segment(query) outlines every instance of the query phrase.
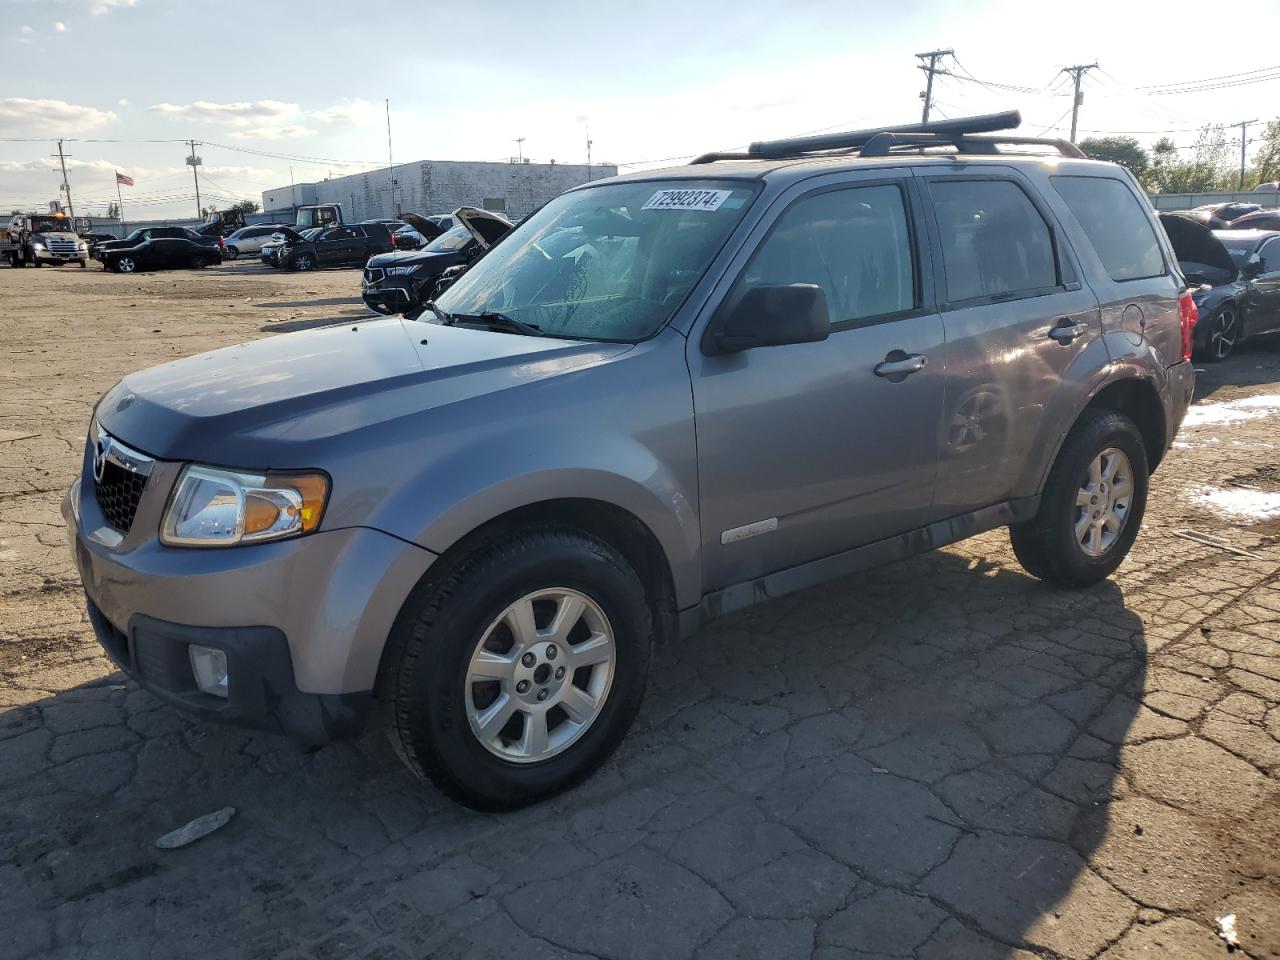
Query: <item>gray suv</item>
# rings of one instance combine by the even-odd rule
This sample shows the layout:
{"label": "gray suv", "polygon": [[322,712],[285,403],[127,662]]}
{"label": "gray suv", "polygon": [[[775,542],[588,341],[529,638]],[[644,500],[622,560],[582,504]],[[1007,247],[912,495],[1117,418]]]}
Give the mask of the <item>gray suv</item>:
{"label": "gray suv", "polygon": [[1016,114],[755,145],[746,154],[708,154],[685,167],[594,182],[555,198],[494,246],[414,320],[396,317],[260,340],[129,374],[95,408],[81,472],[63,505],[95,632],[112,658],[147,690],[191,712],[322,741],[359,730],[374,710],[409,768],[471,806],[500,809],[539,800],[583,778],[615,749],[638,711],[654,639],[687,637],[709,620],[833,578],[1006,525],[1026,571],[1055,585],[1083,587],[1111,574],[1138,536],[1149,483],[1191,402],[1193,305],[1166,239],[1135,182],[1119,166],[1087,160],[1070,144],[987,134],[1017,124]]}

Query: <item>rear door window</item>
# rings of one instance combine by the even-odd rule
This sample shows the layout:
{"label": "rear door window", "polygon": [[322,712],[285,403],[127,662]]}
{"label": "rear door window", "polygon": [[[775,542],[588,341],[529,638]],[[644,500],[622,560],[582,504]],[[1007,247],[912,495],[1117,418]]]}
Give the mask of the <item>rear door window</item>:
{"label": "rear door window", "polygon": [[946,300],[952,303],[982,299],[1010,299],[1046,291],[1059,283],[1052,233],[1047,223],[1022,189],[1013,181],[996,179],[964,180],[939,178],[930,183],[943,258],[946,281]]}
{"label": "rear door window", "polygon": [[1054,176],[1049,179],[1084,231],[1109,277],[1118,282],[1159,276],[1165,272],[1165,265],[1158,240],[1149,216],[1131,190],[1120,180],[1102,177]]}

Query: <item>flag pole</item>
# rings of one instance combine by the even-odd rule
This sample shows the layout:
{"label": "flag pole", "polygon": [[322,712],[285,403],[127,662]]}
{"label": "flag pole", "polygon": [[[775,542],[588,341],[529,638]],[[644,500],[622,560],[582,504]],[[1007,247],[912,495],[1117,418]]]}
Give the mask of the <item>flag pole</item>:
{"label": "flag pole", "polygon": [[118,171],[115,171],[116,175],[116,182],[118,198],[118,210],[121,232],[125,233],[125,224],[123,212],[122,196],[120,187],[120,183]]}

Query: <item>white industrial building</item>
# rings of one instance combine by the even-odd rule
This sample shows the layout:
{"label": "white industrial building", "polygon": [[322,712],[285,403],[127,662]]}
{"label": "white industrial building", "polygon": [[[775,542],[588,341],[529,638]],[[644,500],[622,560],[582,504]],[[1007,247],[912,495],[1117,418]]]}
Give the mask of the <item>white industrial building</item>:
{"label": "white industrial building", "polygon": [[262,192],[262,210],[268,220],[293,223],[293,211],[297,206],[321,203],[342,203],[346,221],[393,217],[402,211],[428,215],[449,212],[461,206],[474,206],[503,213],[511,219],[521,219],[560,193],[586,182],[616,175],[616,166],[605,164],[596,165],[519,162],[417,161],[357,174],[283,186]]}

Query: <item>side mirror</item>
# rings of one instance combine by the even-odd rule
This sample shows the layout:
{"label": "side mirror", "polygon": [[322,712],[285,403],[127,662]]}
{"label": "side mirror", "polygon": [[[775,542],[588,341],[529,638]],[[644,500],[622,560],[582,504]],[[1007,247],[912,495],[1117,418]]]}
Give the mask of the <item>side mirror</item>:
{"label": "side mirror", "polygon": [[783,285],[766,285],[750,288],[712,325],[701,346],[706,355],[725,355],[759,347],[823,341],[829,337],[831,330],[827,300],[821,287],[815,284],[795,283]]}
{"label": "side mirror", "polygon": [[1242,275],[1246,278],[1254,278],[1260,276],[1263,272],[1264,268],[1261,260],[1256,254],[1248,260],[1242,269]]}

